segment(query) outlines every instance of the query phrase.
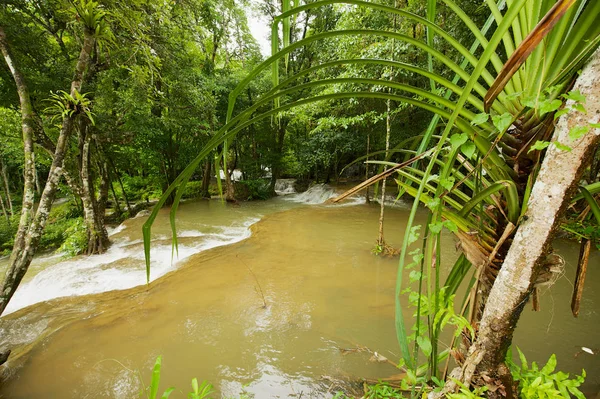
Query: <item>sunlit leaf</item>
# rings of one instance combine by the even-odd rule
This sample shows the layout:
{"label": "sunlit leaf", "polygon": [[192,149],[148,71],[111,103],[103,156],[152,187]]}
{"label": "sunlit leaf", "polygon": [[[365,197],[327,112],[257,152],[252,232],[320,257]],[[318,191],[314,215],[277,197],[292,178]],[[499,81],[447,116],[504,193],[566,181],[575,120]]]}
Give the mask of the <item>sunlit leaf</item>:
{"label": "sunlit leaf", "polygon": [[503,132],[506,131],[511,124],[513,119],[513,116],[509,113],[503,113],[505,114],[492,116],[492,121],[494,125],[498,130],[499,132]]}
{"label": "sunlit leaf", "polygon": [[590,131],[590,127],[591,126],[588,125],[584,126],[577,126],[570,129],[569,134],[569,138],[574,141],[579,139],[589,132]]}
{"label": "sunlit leaf", "polygon": [[489,115],[486,113],[480,113],[476,115],[475,116],[471,121],[471,124],[476,126],[481,124],[487,122],[489,118]]}
{"label": "sunlit leaf", "polygon": [[539,151],[546,149],[550,144],[550,142],[548,141],[539,141],[539,140],[531,146],[528,152],[528,153],[533,151],[536,150],[541,150]]}

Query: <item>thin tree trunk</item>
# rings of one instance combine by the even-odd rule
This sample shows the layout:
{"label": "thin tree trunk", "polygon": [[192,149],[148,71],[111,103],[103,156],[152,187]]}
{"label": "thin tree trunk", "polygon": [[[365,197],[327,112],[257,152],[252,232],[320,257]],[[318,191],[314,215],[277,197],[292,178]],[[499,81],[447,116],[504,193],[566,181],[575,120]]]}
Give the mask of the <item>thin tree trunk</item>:
{"label": "thin tree trunk", "polygon": [[[80,176],[82,184],[82,199],[84,211],[84,218],[88,240],[86,251],[88,255],[103,253],[106,249],[108,245],[108,239],[106,230],[103,222],[104,216],[100,213],[104,212],[104,206],[99,207],[95,197],[95,192],[91,170],[91,148],[92,134],[88,133],[89,125],[84,121],[80,119],[80,134],[83,138],[83,145],[81,149],[81,155]],[[107,186],[105,186],[105,193],[101,193],[101,196],[107,192]]]}
{"label": "thin tree trunk", "polygon": [[[380,213],[379,222],[379,228],[378,235],[377,244],[383,251],[386,245],[384,238],[384,220],[385,200],[386,182],[387,178],[382,180],[381,191]],[[387,159],[389,150],[389,146],[391,131],[391,126],[390,115],[391,107],[390,100],[387,100],[386,105],[387,112],[386,121],[386,147],[385,158]],[[387,166],[384,165],[384,173],[387,169]]]}
{"label": "thin tree trunk", "polygon": [[[572,151],[562,151],[553,146],[548,149],[532,191],[523,223],[519,227],[486,302],[476,340],[469,349],[467,358],[462,367],[454,370],[451,376],[469,386],[472,382],[479,386],[485,381],[475,381],[474,377],[496,382],[504,387],[509,398],[512,394],[512,377],[504,362],[507,350],[511,343],[516,324],[525,305],[531,294],[562,215],[579,182],[582,175],[600,141],[600,129],[592,128],[590,132],[577,140],[569,138],[569,130],[577,126],[585,126],[589,123],[598,123],[600,112],[600,48],[595,53],[578,78],[573,90],[579,90],[586,98],[587,115],[572,111],[560,117],[552,140],[570,147]],[[456,390],[457,384],[449,379],[445,391]],[[500,397],[500,390],[488,393],[490,398]]]}
{"label": "thin tree trunk", "polygon": [[[369,165],[368,160],[369,162],[370,142],[370,133],[367,133],[366,159],[365,168],[365,180],[368,180],[369,176]],[[365,197],[366,203],[369,204],[370,202],[370,198],[369,194],[370,190],[370,185],[366,187]]]}
{"label": "thin tree trunk", "polygon": [[207,157],[204,168],[202,184],[200,196],[203,198],[210,198],[209,188],[211,179],[212,163],[210,160],[210,157]]}
{"label": "thin tree trunk", "polygon": [[[28,88],[23,75],[17,66],[11,53],[9,44],[2,26],[0,26],[0,49],[15,81],[19,98],[22,118],[22,132],[24,148],[24,183],[21,215],[18,229],[15,238],[14,248],[22,248],[24,245],[25,235],[33,215],[34,189],[34,167],[33,148],[35,125],[34,119],[36,115],[31,102]],[[10,263],[12,264],[12,259],[15,255],[13,250]],[[0,292],[0,296],[5,296],[4,292]],[[0,304],[0,315],[3,309]],[[7,277],[10,267],[7,271]]]}
{"label": "thin tree trunk", "polygon": [[[10,211],[10,215],[13,217],[14,213],[10,191],[6,169],[3,159],[0,156],[0,165],[3,181],[4,188],[7,199],[8,205],[8,207]],[[35,167],[35,160],[33,163],[34,169]]]}
{"label": "thin tree trunk", "polygon": [[10,216],[5,206],[4,200],[2,195],[0,193],[0,203],[2,210],[7,222],[7,225],[10,225]]}
{"label": "thin tree trunk", "polygon": [[[73,129],[75,115],[69,115],[64,117],[47,181],[36,212],[32,218],[32,212],[35,180],[33,150],[33,139],[35,130],[33,125],[35,116],[29,95],[28,88],[20,71],[14,63],[4,31],[0,25],[0,48],[15,80],[19,95],[23,122],[23,132],[25,160],[24,165],[25,175],[23,204],[21,218],[12,253],[9,260],[9,265],[0,292],[0,314],[4,311],[26,272],[30,264],[45,226],[50,209],[55,197],[57,187],[61,174],[68,141]],[[80,92],[85,70],[89,64],[91,54],[95,41],[92,30],[85,28],[83,45],[79,56],[71,86],[70,94],[74,98]]]}
{"label": "thin tree trunk", "polygon": [[[379,227],[377,243],[378,247],[385,253],[386,244],[384,238],[384,219],[385,203],[386,179],[382,179],[381,197],[380,208]],[[389,98],[386,102],[386,131],[385,154],[385,159],[387,162],[389,155],[390,140],[391,130],[391,101]],[[392,61],[394,58],[395,40],[392,39],[391,57]],[[396,31],[396,17],[394,14],[393,19],[393,30]],[[389,70],[390,75],[389,80],[393,81],[393,69]],[[384,172],[387,171],[387,166],[384,164]]]}
{"label": "thin tree trunk", "polygon": [[114,189],[113,183],[112,179],[109,183],[109,185],[113,198],[114,204],[115,202],[115,210],[116,214],[120,217],[122,215],[122,211],[119,200]]}
{"label": "thin tree trunk", "polygon": [[116,177],[120,187],[126,204],[127,210],[129,214],[129,217],[133,217],[133,210],[131,206],[130,202],[128,198],[121,178],[120,174],[115,165],[110,157],[108,157],[108,160],[113,170],[114,174]]}

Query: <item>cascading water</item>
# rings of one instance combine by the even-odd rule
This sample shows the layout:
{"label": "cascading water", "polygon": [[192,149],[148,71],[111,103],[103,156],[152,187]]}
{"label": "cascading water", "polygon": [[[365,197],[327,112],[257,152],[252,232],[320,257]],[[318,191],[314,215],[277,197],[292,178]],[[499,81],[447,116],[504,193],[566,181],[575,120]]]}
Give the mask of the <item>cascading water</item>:
{"label": "cascading water", "polygon": [[277,179],[275,185],[275,192],[279,195],[284,195],[296,193],[294,186],[296,179]]}
{"label": "cascading water", "polygon": [[328,200],[336,195],[334,188],[326,184],[315,184],[306,191],[298,194],[285,197],[285,199],[291,201],[300,203],[313,204],[321,204]]}
{"label": "cascading water", "polygon": [[[361,350],[345,355],[341,348],[369,348],[394,361],[398,359],[394,322],[395,287],[397,260],[373,256],[371,252],[378,229],[378,206],[307,206],[306,203],[322,203],[335,194],[332,187],[318,184],[305,193],[230,206],[217,201],[190,201],[180,206],[178,220],[180,250],[177,270],[146,286],[140,232],[144,217],[128,220],[112,232],[113,247],[105,254],[59,262],[56,256],[40,258],[49,264],[23,286],[36,304],[0,318],[0,346],[14,350],[3,370],[0,397],[20,398],[49,397],[72,398],[92,397],[115,398],[136,397],[147,385],[155,359],[162,354],[161,391],[172,385],[184,391],[193,377],[214,383],[217,397],[238,397],[242,391],[259,398],[299,396],[331,399],[330,381],[323,381],[323,376],[348,379],[370,378],[375,380],[399,374],[394,366],[369,362],[370,354]],[[588,372],[588,391],[596,393],[600,380],[592,371],[600,369],[600,359],[589,352],[578,353],[584,346],[596,353],[599,296],[590,290],[578,319],[571,318],[568,300],[572,287],[567,279],[560,279],[549,294],[542,293],[542,312],[525,312],[514,339],[530,361],[544,362],[555,352],[564,371],[579,374],[584,367]],[[153,230],[152,279],[171,270],[169,210],[161,210]],[[397,206],[386,211],[386,239],[395,246],[401,242],[408,211]],[[573,275],[579,251],[569,242],[558,241],[553,245],[566,259],[567,275]],[[443,234],[440,249],[445,260],[457,255],[452,237]],[[250,224],[259,219],[247,240],[208,251],[211,239],[226,243],[247,236]],[[600,270],[588,269],[587,281],[600,282]],[[47,290],[55,296],[71,295],[46,302],[40,293]],[[121,291],[119,284],[133,281],[134,272],[137,287]],[[427,224],[426,211],[418,211],[416,224]],[[91,287],[110,292],[79,296]],[[600,262],[598,251],[589,258],[592,265]],[[400,298],[402,306],[408,306],[407,295]]]}

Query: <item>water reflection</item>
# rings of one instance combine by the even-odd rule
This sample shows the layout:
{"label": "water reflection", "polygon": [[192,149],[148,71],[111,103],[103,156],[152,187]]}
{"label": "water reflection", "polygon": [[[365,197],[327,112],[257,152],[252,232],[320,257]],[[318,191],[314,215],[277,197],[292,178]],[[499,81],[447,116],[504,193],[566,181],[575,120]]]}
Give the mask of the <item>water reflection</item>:
{"label": "water reflection", "polygon": [[[1,318],[2,336],[17,352],[8,365],[0,395],[13,398],[52,397],[71,398],[94,397],[118,398],[136,397],[141,388],[148,385],[155,357],[163,355],[162,391],[172,385],[180,389],[183,398],[193,377],[212,382],[222,397],[237,396],[244,390],[258,398],[283,397],[325,397],[332,384],[326,377],[353,379],[357,377],[380,378],[398,373],[389,364],[369,362],[369,352],[344,354],[339,348],[367,347],[391,359],[399,359],[394,330],[394,284],[397,261],[371,255],[377,232],[378,207],[364,205],[345,207],[295,205],[294,209],[277,213],[294,203],[282,200],[247,204],[235,208],[205,202],[189,203],[180,208],[181,231],[200,231],[204,234],[189,234],[181,243],[191,248],[206,237],[202,226],[213,226],[212,235],[221,226],[244,227],[243,223],[260,214],[264,219],[252,226],[252,237],[235,244],[192,254],[178,264],[179,270],[148,285],[126,290],[44,302]],[[542,296],[542,313],[527,312],[514,338],[531,360],[545,361],[552,353],[557,353],[560,368],[578,372],[586,366],[590,388],[599,382],[593,372],[600,367],[597,355],[574,356],[580,346],[599,347],[596,330],[600,317],[593,305],[599,301],[592,281],[599,281],[598,269],[590,267],[584,299],[579,320],[569,317],[570,283],[563,277],[550,292]],[[388,210],[386,238],[392,245],[400,245],[407,210],[398,207]],[[570,269],[576,260],[577,249],[568,242],[558,242],[556,247],[567,256]],[[115,235],[137,240],[134,235],[142,221],[136,219]],[[456,257],[451,237],[444,237],[443,256]],[[157,226],[155,235],[168,234],[168,224]],[[107,262],[103,270],[125,266]],[[598,264],[598,252],[593,253],[590,264]],[[124,264],[142,260],[127,257]],[[32,347],[26,345],[37,336]],[[97,268],[88,268],[93,276]]]}

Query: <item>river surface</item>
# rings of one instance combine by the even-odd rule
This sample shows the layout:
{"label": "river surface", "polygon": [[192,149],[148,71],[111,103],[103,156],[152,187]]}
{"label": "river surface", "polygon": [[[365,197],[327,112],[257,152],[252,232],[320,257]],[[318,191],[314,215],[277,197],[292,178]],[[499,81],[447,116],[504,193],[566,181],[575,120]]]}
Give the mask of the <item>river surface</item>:
{"label": "river surface", "polygon": [[[172,260],[168,211],[162,211],[153,228],[151,283],[146,286],[140,228],[146,217],[132,218],[111,232],[112,247],[104,255],[63,260],[57,255],[38,257],[0,322],[0,339],[14,351],[3,370],[0,398],[137,398],[149,382],[155,358],[162,355],[161,392],[169,386],[177,387],[172,398],[185,398],[193,377],[211,382],[217,391],[213,397],[236,397],[245,392],[257,398],[331,398],[341,381],[385,378],[399,373],[389,364],[369,361],[375,351],[396,363],[399,354],[394,331],[394,285],[398,259],[381,258],[371,254],[376,239],[379,208],[356,199],[340,206],[319,204],[333,194],[327,187],[318,187],[307,193],[287,195],[273,200],[242,203],[235,207],[215,200],[182,203],[178,213],[179,253]],[[579,374],[584,367],[588,374],[585,390],[591,395],[600,389],[600,356],[581,351],[583,346],[597,353],[600,349],[600,291],[600,257],[597,251],[592,252],[580,315],[576,320],[570,313],[570,298],[579,248],[572,242],[557,240],[554,247],[567,261],[565,273],[551,289],[541,292],[541,312],[532,312],[528,304],[516,332],[514,343],[523,349],[529,360],[543,363],[555,352],[560,370]],[[386,241],[400,247],[409,205],[399,203],[386,210]],[[456,258],[454,240],[449,234],[443,237],[444,258]],[[424,223],[424,212],[417,223]]]}

